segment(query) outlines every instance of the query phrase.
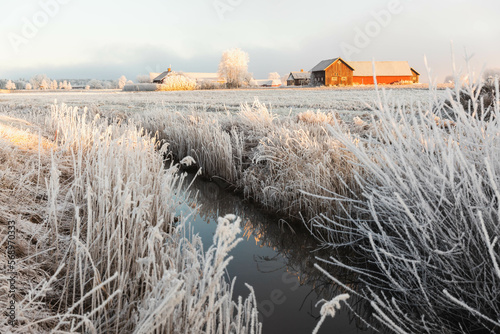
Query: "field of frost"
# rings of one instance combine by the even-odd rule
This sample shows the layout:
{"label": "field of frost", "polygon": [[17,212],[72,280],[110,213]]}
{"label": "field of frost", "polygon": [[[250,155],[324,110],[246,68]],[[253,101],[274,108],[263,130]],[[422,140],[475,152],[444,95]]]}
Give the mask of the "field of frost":
{"label": "field of frost", "polygon": [[[336,111],[342,114],[367,111],[375,106],[376,92],[372,89],[347,89],[343,90],[325,89],[250,89],[248,90],[221,90],[166,92],[138,92],[134,93],[114,91],[48,92],[23,92],[12,94],[7,94],[0,96],[0,105],[9,105],[17,107],[46,106],[52,104],[56,98],[59,103],[82,107],[96,107],[103,112],[132,111],[144,111],[159,107],[170,110],[215,111],[223,112],[227,111],[237,112],[242,104],[252,103],[256,100],[270,108],[276,115],[288,115],[310,110],[320,110],[324,112]],[[407,107],[412,106],[416,107],[419,103],[425,105],[429,104],[428,91],[421,89],[406,89],[400,88],[388,90],[388,98],[394,105],[401,104]]]}

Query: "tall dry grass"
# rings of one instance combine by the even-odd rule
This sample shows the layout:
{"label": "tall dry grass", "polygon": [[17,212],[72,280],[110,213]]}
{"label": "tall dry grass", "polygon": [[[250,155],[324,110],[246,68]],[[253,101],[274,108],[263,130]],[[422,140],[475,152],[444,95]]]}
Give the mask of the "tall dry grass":
{"label": "tall dry grass", "polygon": [[[161,153],[166,153],[167,145],[159,147],[157,141],[132,123],[108,125],[108,121],[71,107],[54,105],[50,116],[46,118],[44,126],[57,137],[56,148],[42,156],[48,161],[44,168],[44,200],[35,208],[45,217],[39,229],[22,231],[22,237],[35,239],[35,246],[30,248],[29,262],[23,254],[19,254],[22,272],[26,271],[33,283],[21,285],[18,291],[18,326],[12,327],[2,322],[2,331],[18,333],[43,332],[71,332],[80,331],[98,333],[123,332],[151,333],[156,332],[181,333],[259,333],[261,328],[257,318],[256,303],[252,290],[248,299],[239,298],[235,303],[232,297],[232,284],[224,280],[225,269],[230,259],[228,252],[238,243],[239,221],[232,216],[221,219],[211,248],[204,254],[200,238],[190,233],[187,224],[189,217],[174,218],[175,208],[185,201],[187,195],[181,189],[183,179],[175,165],[165,168]],[[33,268],[27,267],[31,262],[44,264]],[[7,301],[2,299],[0,302],[2,309]]]}
{"label": "tall dry grass", "polygon": [[[170,144],[169,148],[178,160],[186,156],[193,156],[205,177],[219,177],[232,184],[247,197],[253,199],[271,209],[299,219],[301,215],[309,219],[321,212],[333,212],[338,209],[332,206],[328,198],[334,191],[349,196],[358,191],[357,183],[351,177],[354,165],[347,162],[345,147],[326,130],[326,125],[333,124],[347,132],[352,131],[357,133],[366,132],[367,124],[344,123],[335,114],[319,112],[308,112],[300,114],[296,117],[278,117],[265,105],[255,100],[253,104],[243,104],[237,113],[216,113],[193,111],[176,112],[162,109],[153,110],[145,114],[131,114],[139,123],[152,132],[157,131],[159,137]],[[325,199],[310,197],[310,193],[323,194]]]}
{"label": "tall dry grass", "polygon": [[[366,285],[364,291],[356,292],[336,278],[326,274],[352,294],[360,295],[369,302],[378,323],[396,333],[496,333],[500,328],[500,251],[498,240],[500,233],[500,111],[498,81],[495,85],[495,104],[486,110],[481,98],[482,82],[478,80],[448,93],[447,104],[430,92],[435,108],[398,108],[396,112],[388,106],[382,95],[372,121],[374,135],[368,139],[358,138],[362,145],[352,145],[352,138],[332,128],[332,132],[343,144],[363,172],[355,171],[362,193],[362,200],[348,199],[343,205],[356,207],[358,211],[345,221],[326,213],[314,228],[348,224],[353,238],[358,240],[356,249],[368,259],[368,268],[356,267],[333,258],[321,260],[323,266],[339,266],[360,274]],[[470,98],[466,108],[462,103],[464,91]]]}

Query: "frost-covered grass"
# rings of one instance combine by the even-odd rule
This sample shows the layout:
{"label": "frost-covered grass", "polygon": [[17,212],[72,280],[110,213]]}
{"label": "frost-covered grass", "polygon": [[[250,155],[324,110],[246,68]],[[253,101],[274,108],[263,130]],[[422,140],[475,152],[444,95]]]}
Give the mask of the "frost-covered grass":
{"label": "frost-covered grass", "polygon": [[[339,112],[341,116],[368,111],[375,106],[376,94],[375,89],[355,89],[351,90],[319,89],[240,89],[236,90],[209,90],[158,92],[110,92],[96,91],[74,92],[70,91],[62,92],[39,92],[35,91],[2,95],[0,106],[8,105],[12,108],[19,108],[23,106],[30,108],[51,105],[55,99],[69,105],[84,107],[98,106],[101,112],[145,112],[160,107],[173,110],[182,111],[192,109],[199,111],[238,112],[242,104],[250,103],[257,98],[261,103],[266,105],[275,114],[282,116],[290,114],[295,115],[301,112],[320,110],[324,112]],[[408,107],[412,105],[416,106],[420,103],[426,105],[428,101],[428,94],[426,90],[418,89],[396,89],[392,88],[386,92],[393,103],[399,102]]]}
{"label": "frost-covered grass", "polygon": [[[121,332],[151,333],[155,331],[173,333],[259,333],[261,329],[257,318],[256,303],[251,290],[249,298],[232,301],[233,282],[228,284],[223,276],[229,259],[228,253],[238,242],[239,220],[231,216],[221,218],[212,247],[204,254],[200,238],[190,234],[188,225],[189,217],[174,217],[174,211],[187,195],[181,191],[183,179],[175,165],[165,168],[162,156],[168,146],[159,147],[157,141],[132,123],[108,125],[108,120],[65,106],[54,105],[49,115],[19,112],[18,116],[32,118],[41,128],[18,119],[4,117],[0,126],[1,188],[2,229],[0,258],[6,264],[6,219],[15,219],[18,232],[16,242],[16,260],[18,273],[16,296],[18,326],[8,326],[4,317],[0,325],[2,332],[25,333],[58,332],[89,332],[98,333]],[[7,310],[8,298],[0,298],[0,308]],[[3,271],[0,275],[4,282],[7,274]]]}
{"label": "frost-covered grass", "polygon": [[344,206],[354,206],[358,209],[347,219],[325,214],[313,224],[312,229],[323,228],[328,232],[332,226],[344,225],[360,253],[367,257],[368,267],[357,268],[334,258],[321,260],[323,265],[346,267],[360,274],[367,286],[360,292],[354,291],[334,277],[330,277],[352,294],[358,294],[369,301],[376,321],[395,333],[477,333],[498,332],[500,324],[500,248],[498,241],[500,234],[500,112],[498,82],[495,89],[495,103],[488,111],[482,109],[483,104],[477,93],[483,84],[479,81],[465,86],[464,90],[472,97],[466,110],[460,102],[462,93],[448,91],[449,107],[443,108],[443,102],[431,95],[437,107],[432,112],[427,108],[398,108],[396,113],[381,98],[372,120],[373,136],[366,138],[358,137],[360,145],[353,145],[353,136],[347,136],[338,129],[331,128],[332,134],[344,144],[352,159],[360,168],[354,171],[363,194],[358,198],[345,199]]}
{"label": "frost-covered grass", "polygon": [[[246,196],[275,211],[298,218],[302,215],[311,219],[319,212],[333,212],[340,207],[333,207],[328,197],[333,190],[347,195],[359,188],[354,180],[350,177],[355,166],[347,161],[344,146],[326,131],[326,125],[332,123],[347,131],[364,132],[366,126],[340,120],[337,115],[331,113],[313,112],[300,113],[297,117],[279,117],[258,101],[251,105],[243,104],[238,113],[230,113],[220,114],[195,111],[179,112],[159,108],[143,114],[129,114],[151,132],[157,131],[159,137],[169,143],[171,151],[178,160],[187,155],[194,157],[204,177],[219,177],[232,184]],[[308,193],[323,194],[325,198],[310,197]]]}

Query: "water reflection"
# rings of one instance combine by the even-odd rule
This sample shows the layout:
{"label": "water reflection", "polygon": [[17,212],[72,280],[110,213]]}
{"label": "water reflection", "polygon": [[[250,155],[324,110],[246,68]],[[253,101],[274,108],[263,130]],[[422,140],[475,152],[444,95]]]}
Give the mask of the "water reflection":
{"label": "water reflection", "polygon": [[[328,258],[332,251],[318,250],[315,241],[300,224],[291,225],[278,217],[268,213],[224,189],[225,185],[219,182],[208,182],[201,180],[195,180],[191,192],[198,192],[197,201],[203,205],[195,215],[193,226],[195,232],[200,234],[206,248],[211,244],[215,230],[217,217],[230,213],[234,213],[242,218],[243,240],[231,253],[234,258],[228,267],[228,278],[237,277],[234,296],[247,295],[248,291],[243,283],[248,283],[254,287],[258,302],[261,319],[263,323],[264,333],[311,333],[320,317],[319,312],[320,307],[314,307],[320,299],[329,300],[344,292],[341,287],[332,283],[332,281],[314,267],[315,257]],[[318,333],[373,333],[370,329],[366,329],[364,323],[344,306],[334,319],[328,318]],[[332,274],[350,287],[355,289],[358,284],[357,278],[350,271],[339,269]],[[366,316],[369,311],[367,304],[353,296],[348,301],[357,313]],[[186,205],[182,210],[191,211]],[[351,254],[341,254],[345,258]],[[348,261],[357,261],[354,257]]]}

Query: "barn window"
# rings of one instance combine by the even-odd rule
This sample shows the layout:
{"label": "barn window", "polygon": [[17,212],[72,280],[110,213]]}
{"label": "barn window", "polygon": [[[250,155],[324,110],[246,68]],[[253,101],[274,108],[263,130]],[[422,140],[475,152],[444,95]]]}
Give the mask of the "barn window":
{"label": "barn window", "polygon": [[347,77],[342,77],[341,81],[342,80],[343,81],[347,81]]}

